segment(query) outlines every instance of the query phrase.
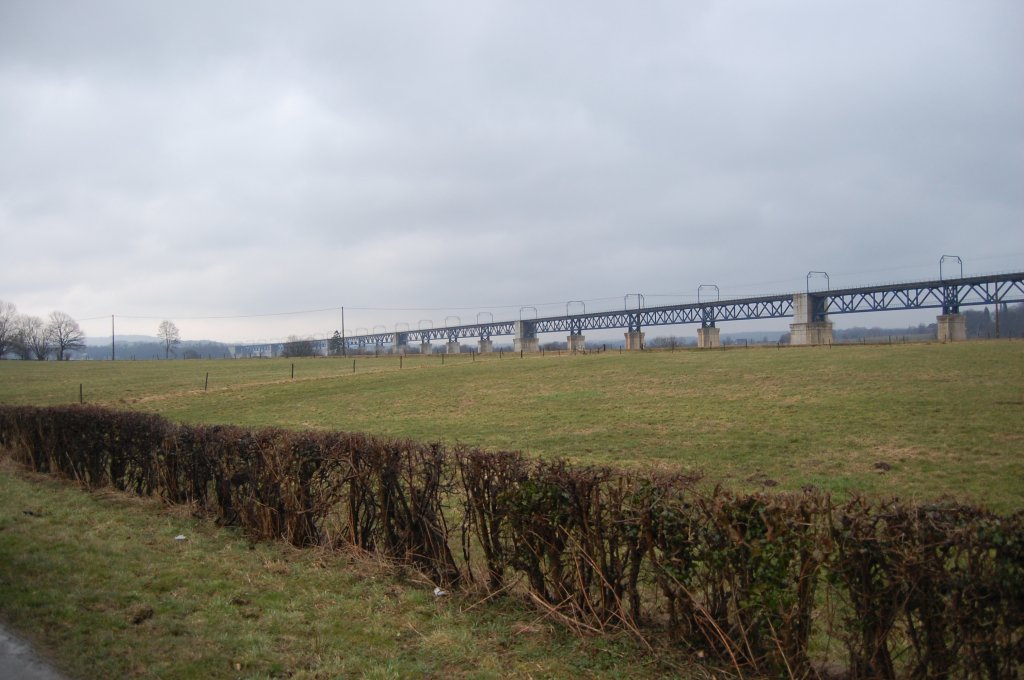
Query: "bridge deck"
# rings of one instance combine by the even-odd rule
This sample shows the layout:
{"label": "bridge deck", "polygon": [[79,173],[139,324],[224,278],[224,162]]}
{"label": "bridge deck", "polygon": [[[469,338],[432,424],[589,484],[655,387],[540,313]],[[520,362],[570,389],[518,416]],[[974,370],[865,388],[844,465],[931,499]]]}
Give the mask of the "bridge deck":
{"label": "bridge deck", "polygon": [[[653,307],[565,315],[510,321],[502,321],[349,336],[343,341],[349,347],[419,343],[441,340],[453,342],[468,338],[487,339],[497,336],[515,336],[521,332],[524,337],[534,337],[538,334],[560,332],[578,336],[588,330],[626,329],[638,330],[644,327],[694,324],[713,326],[719,322],[790,317],[794,315],[794,299],[799,293],[729,299]],[[907,283],[899,283],[807,292],[820,316],[839,314],[937,308],[948,314],[957,312],[961,306],[988,305],[1024,301],[1024,272]],[[236,355],[266,350],[270,352],[284,343],[236,346]],[[327,339],[316,342],[326,348]]]}

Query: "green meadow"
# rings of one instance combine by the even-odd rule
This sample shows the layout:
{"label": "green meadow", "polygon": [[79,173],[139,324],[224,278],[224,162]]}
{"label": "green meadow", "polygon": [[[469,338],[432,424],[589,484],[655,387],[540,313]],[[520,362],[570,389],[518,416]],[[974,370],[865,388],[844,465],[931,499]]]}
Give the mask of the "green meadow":
{"label": "green meadow", "polygon": [[[820,487],[842,497],[855,491],[923,500],[949,496],[1006,511],[1024,510],[1024,342],[965,343],[671,351],[624,353],[305,359],[113,362],[0,362],[0,404],[88,403],[158,413],[177,421],[346,430],[567,458],[578,463],[703,471],[706,480],[740,489]],[[0,620],[27,638],[70,675],[82,678],[500,678],[690,678],[731,677],[686,657],[680,648],[650,648],[625,633],[578,637],[516,597],[482,600],[469,591],[435,599],[429,582],[408,569],[391,568],[360,555],[257,544],[184,508],[110,492],[84,493],[75,485],[27,473],[0,460]]]}
{"label": "green meadow", "polygon": [[0,403],[61,404],[83,400],[116,408],[152,411],[185,422],[337,429],[566,458],[581,463],[679,468],[702,471],[710,482],[745,488],[797,489],[809,484],[843,495],[855,490],[918,499],[951,496],[1010,511],[1024,504],[1024,343],[1006,341],[947,344],[870,345],[581,354],[438,356],[116,362],[0,362]]}

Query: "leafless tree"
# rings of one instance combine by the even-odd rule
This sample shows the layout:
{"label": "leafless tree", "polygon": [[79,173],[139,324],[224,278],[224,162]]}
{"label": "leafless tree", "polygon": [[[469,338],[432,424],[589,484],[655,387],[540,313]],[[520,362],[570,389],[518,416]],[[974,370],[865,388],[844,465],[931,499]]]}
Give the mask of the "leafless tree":
{"label": "leafless tree", "polygon": [[283,347],[281,356],[286,357],[302,357],[317,356],[316,344],[312,338],[307,338],[303,339],[293,335],[288,337],[287,341]]}
{"label": "leafless tree", "polygon": [[181,343],[179,329],[172,321],[166,320],[160,323],[157,335],[165,345],[165,359],[168,358],[173,347]]}
{"label": "leafless tree", "polygon": [[22,359],[28,360],[34,358],[38,360],[45,360],[53,350],[44,322],[41,318],[27,315],[19,315],[17,319],[17,337],[15,351]]}
{"label": "leafless tree", "polygon": [[18,319],[17,310],[15,305],[6,301],[0,300],[0,359],[10,352],[15,351],[18,337]]}
{"label": "leafless tree", "polygon": [[77,322],[68,314],[58,311],[53,311],[50,316],[47,328],[47,334],[54,350],[56,351],[58,360],[69,358],[69,352],[83,349],[85,337]]}

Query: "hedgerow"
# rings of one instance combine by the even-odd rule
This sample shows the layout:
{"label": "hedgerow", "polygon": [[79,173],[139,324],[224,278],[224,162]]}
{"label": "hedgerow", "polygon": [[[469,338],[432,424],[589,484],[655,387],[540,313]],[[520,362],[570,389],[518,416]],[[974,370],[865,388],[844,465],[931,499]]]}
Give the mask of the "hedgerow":
{"label": "hedgerow", "polygon": [[[747,674],[801,678],[816,677],[825,660],[851,678],[1018,678],[1024,663],[1024,512],[998,516],[982,508],[950,502],[923,504],[856,496],[841,503],[812,488],[798,493],[738,493],[700,483],[699,477],[534,460],[514,452],[495,452],[348,433],[176,424],[156,415],[86,406],[54,407],[0,406],[0,446],[28,468],[81,482],[89,488],[109,487],[191,505],[260,539],[281,539],[297,546],[355,546],[416,567],[439,585],[477,587],[489,594],[524,593],[545,610],[582,630],[627,629],[647,639],[683,646],[709,662]],[[812,640],[835,640],[842,649],[820,653]]]}

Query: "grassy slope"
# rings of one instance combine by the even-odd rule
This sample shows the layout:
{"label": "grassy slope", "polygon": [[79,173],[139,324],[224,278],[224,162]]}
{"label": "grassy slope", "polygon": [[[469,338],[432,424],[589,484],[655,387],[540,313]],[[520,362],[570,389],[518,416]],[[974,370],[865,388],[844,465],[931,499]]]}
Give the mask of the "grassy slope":
{"label": "grassy slope", "polygon": [[[155,411],[183,421],[332,428],[518,450],[597,463],[676,466],[703,469],[712,480],[749,488],[769,479],[790,490],[810,483],[842,494],[852,489],[920,498],[950,494],[1005,510],[1024,507],[1024,363],[1024,342],[975,342],[950,344],[702,351],[531,357],[447,357],[408,357],[400,370],[398,358],[358,359],[355,374],[350,360],[276,360],[51,364],[0,363],[0,403],[59,403],[77,400],[79,383],[83,383],[88,401]],[[202,391],[206,372],[210,372],[210,392]],[[880,462],[891,467],[886,473],[875,469]]]}

